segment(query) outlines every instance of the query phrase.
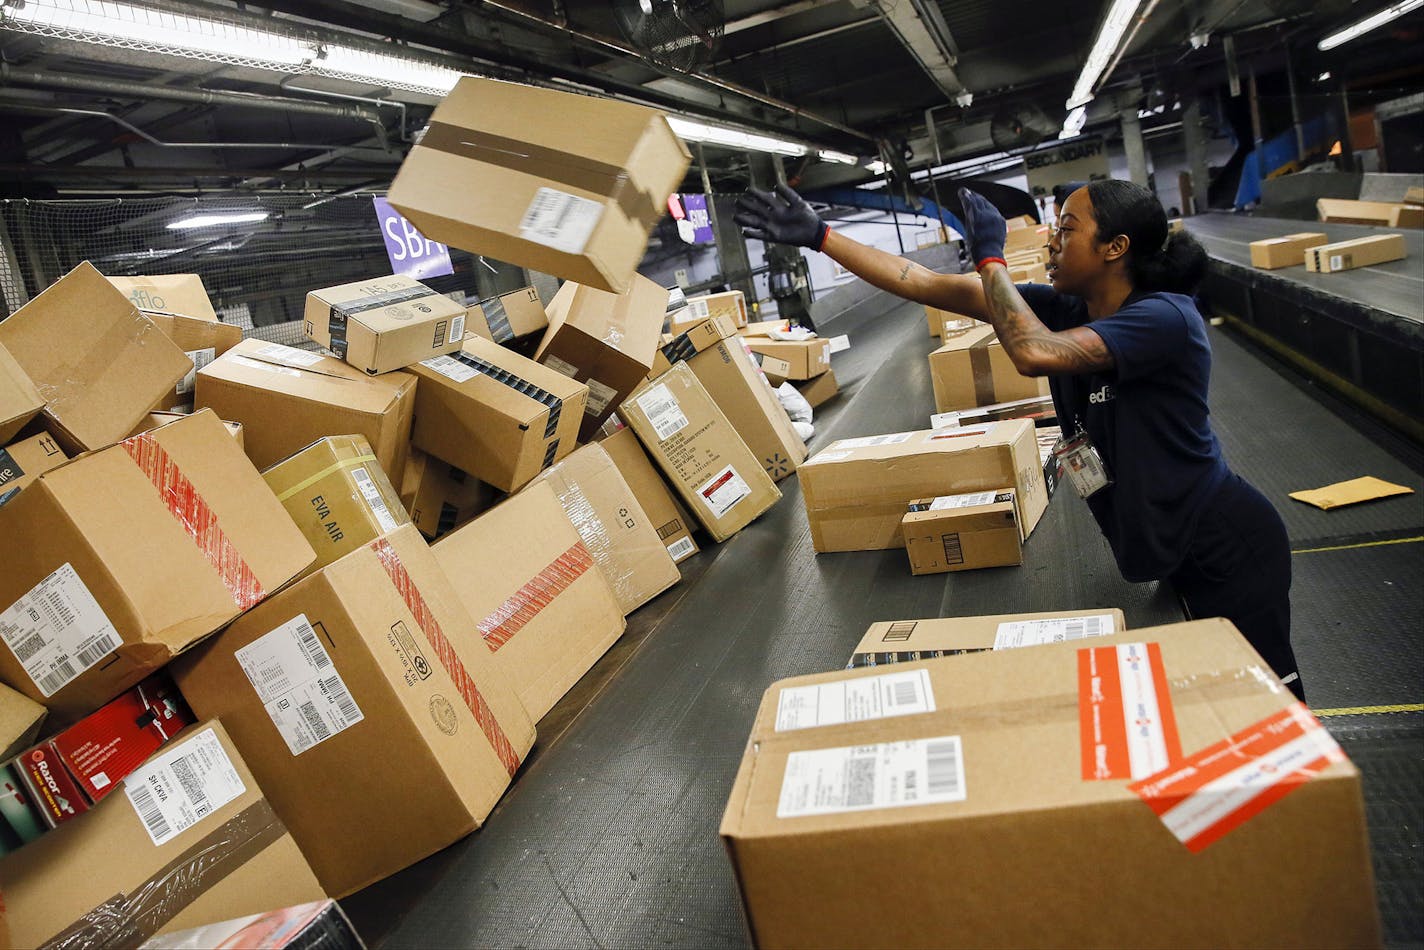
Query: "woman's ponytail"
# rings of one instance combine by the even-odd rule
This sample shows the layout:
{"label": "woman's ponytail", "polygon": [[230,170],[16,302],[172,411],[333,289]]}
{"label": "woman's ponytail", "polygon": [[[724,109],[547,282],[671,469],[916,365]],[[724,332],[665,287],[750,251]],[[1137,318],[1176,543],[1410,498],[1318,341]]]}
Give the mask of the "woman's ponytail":
{"label": "woman's ponytail", "polygon": [[1147,293],[1162,292],[1192,295],[1206,275],[1208,263],[1206,251],[1192,235],[1183,230],[1170,231],[1162,247],[1154,253],[1129,252],[1128,270],[1136,289]]}
{"label": "woman's ponytail", "polygon": [[1126,266],[1135,289],[1143,293],[1164,292],[1192,295],[1207,273],[1207,255],[1200,243],[1184,230],[1170,231],[1165,212],[1154,193],[1135,183],[1119,180],[1105,180],[1090,183],[1087,187],[1097,227],[1097,239],[1103,243],[1120,234],[1126,236],[1129,242]]}

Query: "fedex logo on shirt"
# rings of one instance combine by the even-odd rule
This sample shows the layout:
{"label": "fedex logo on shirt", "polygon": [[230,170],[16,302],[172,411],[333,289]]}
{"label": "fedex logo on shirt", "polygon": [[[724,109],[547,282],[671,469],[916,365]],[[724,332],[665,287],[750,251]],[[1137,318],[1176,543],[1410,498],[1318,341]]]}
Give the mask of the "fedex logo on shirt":
{"label": "fedex logo on shirt", "polygon": [[1104,404],[1115,399],[1115,391],[1112,386],[1104,384],[1098,391],[1089,394],[1089,402],[1092,404]]}

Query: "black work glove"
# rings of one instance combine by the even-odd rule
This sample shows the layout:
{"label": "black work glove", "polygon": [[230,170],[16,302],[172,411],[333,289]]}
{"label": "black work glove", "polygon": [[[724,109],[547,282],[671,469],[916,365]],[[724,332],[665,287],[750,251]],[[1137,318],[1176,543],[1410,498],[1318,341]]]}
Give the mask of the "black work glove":
{"label": "black work glove", "polygon": [[965,239],[977,270],[987,259],[1003,260],[1007,229],[1006,222],[998,209],[983,196],[966,188],[959,188],[958,195],[964,211]]}
{"label": "black work glove", "polygon": [[734,220],[745,236],[769,242],[802,246],[818,251],[822,248],[829,228],[799,195],[784,184],[777,184],[775,193],[750,189],[737,200]]}

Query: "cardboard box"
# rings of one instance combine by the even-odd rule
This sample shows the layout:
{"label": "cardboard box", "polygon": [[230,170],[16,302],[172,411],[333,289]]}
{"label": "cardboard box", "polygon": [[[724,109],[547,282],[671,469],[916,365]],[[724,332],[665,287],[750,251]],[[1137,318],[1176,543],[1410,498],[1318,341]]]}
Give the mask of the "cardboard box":
{"label": "cardboard box", "polygon": [[[155,411],[148,414],[135,428],[130,434],[130,438],[187,417],[192,413],[165,411]],[[244,447],[244,428],[241,423],[227,421],[223,421],[223,426],[240,447]]]}
{"label": "cardboard box", "polygon": [[362,950],[365,945],[337,901],[327,899],[169,933],[146,940],[138,950],[198,950],[202,948],[241,948],[248,950]]}
{"label": "cardboard box", "polygon": [[789,327],[789,320],[772,320],[770,321],[750,322],[739,330],[739,335],[750,337],[767,337],[771,330],[786,331]]}
{"label": "cardboard box", "polygon": [[924,309],[926,313],[930,337],[941,337],[945,330],[946,321],[952,323],[951,330],[967,329],[977,325],[988,325],[976,319],[956,312],[944,310],[925,305]]}
{"label": "cardboard box", "polygon": [[465,609],[475,618],[476,644],[501,681],[512,689],[537,723],[620,637],[625,627],[624,614],[608,580],[565,513],[551,485],[534,484],[431,546],[437,561],[455,585]]}
{"label": "cardboard box", "polygon": [[435,110],[425,135],[410,152],[390,188],[387,199],[429,239],[611,292],[626,291],[646,248],[650,232],[667,212],[667,198],[681,183],[691,155],[660,112],[628,103],[465,75]]}
{"label": "cardboard box", "polygon": [[[748,327],[748,314],[745,296],[741,290],[733,290],[723,292],[686,298],[687,322],[689,326],[712,317],[721,316],[729,318],[737,329]],[[672,332],[677,335],[681,330],[673,327]]]}
{"label": "cardboard box", "polygon": [[433,540],[469,521],[493,505],[497,494],[494,488],[454,466],[412,448],[408,456],[400,491],[401,503],[415,525],[428,540]]}
{"label": "cardboard box", "polygon": [[948,412],[1050,395],[1048,377],[1024,377],[1015,367],[1006,350],[1002,347],[992,326],[986,324],[954,333],[945,332],[944,345],[929,355],[930,372],[937,412]]}
{"label": "cardboard box", "polygon": [[134,946],[152,935],[325,897],[320,885],[220,722],[210,721],[187,729],[128,778],[124,793],[109,796],[80,821],[71,822],[6,857],[0,865],[8,923],[16,946]]}
{"label": "cardboard box", "polygon": [[1317,203],[1318,218],[1323,222],[1347,223],[1402,228],[1424,228],[1424,209],[1412,204],[1401,202],[1384,202],[1329,198],[1318,198]]}
{"label": "cardboard box", "polygon": [[97,449],[124,439],[138,421],[186,375],[193,365],[180,349],[130,304],[126,297],[86,261],[0,323],[0,342],[33,382],[45,404],[46,427],[68,454]]}
{"label": "cardboard box", "polygon": [[1052,233],[1052,228],[1048,225],[1038,224],[1008,231],[1006,235],[1005,246],[1005,257],[1022,252],[1030,252],[1045,248],[1048,244]]}
{"label": "cardboard box", "polygon": [[400,274],[364,280],[309,292],[306,298],[303,328],[305,335],[351,365],[372,376],[397,370],[427,358],[459,350],[465,335],[465,306],[411,278]]}
{"label": "cardboard box", "polygon": [[1022,565],[1022,540],[1016,519],[1012,489],[978,492],[921,499],[911,503],[900,524],[913,576],[993,567]]}
{"label": "cardboard box", "polygon": [[143,276],[110,276],[105,278],[126,296],[135,308],[140,310],[176,314],[207,321],[215,322],[219,319],[199,275],[193,274],[172,274]]}
{"label": "cardboard box", "polygon": [[678,582],[682,575],[622,474],[602,446],[594,442],[579,449],[535,478],[535,482],[547,482],[554,490],[564,510],[612,588],[625,616]]}
{"label": "cardboard box", "polygon": [[1011,280],[1017,283],[1039,283],[1046,284],[1050,283],[1045,264],[1035,262],[1035,263],[1012,264],[1009,268]]}
{"label": "cardboard box", "polygon": [[908,505],[915,499],[955,493],[997,490],[1009,484],[1014,488],[1016,513],[1021,536],[1027,538],[1046,509],[1048,497],[1033,424],[1025,419],[962,428],[899,433],[842,440],[832,443],[801,466],[799,479],[816,552],[893,549],[903,546],[900,523]]}
{"label": "cardboard box", "polygon": [[783,384],[789,381],[788,377],[792,372],[792,365],[788,360],[768,355],[753,353],[754,357],[757,361],[763,375],[773,389],[777,389]]}
{"label": "cardboard box", "polygon": [[[1293,699],[1229,623],[1219,619],[1132,631],[1131,635],[905,664],[892,671],[857,668],[774,683],[761,704],[721,826],[757,947],[1070,947],[1379,946],[1381,938],[1359,773],[1306,708]],[[1120,692],[1162,712],[1130,723]],[[1237,780],[1228,795],[1206,783],[1223,770]]]}
{"label": "cardboard box", "polygon": [[6,503],[14,494],[31,483],[42,474],[59,466],[67,460],[67,456],[51,436],[42,433],[22,440],[0,449],[0,506]]}
{"label": "cardboard box", "polygon": [[188,412],[192,410],[196,372],[241,342],[244,335],[239,327],[201,318],[142,310],[143,314],[171,340],[183,350],[193,365],[185,377],[178,382],[171,393],[166,394],[151,407],[158,411],[174,410]]}
{"label": "cardboard box", "polygon": [[499,799],[534,740],[534,728],[511,688],[494,668],[471,619],[419,533],[408,524],[271,597],[177,665],[173,672],[181,690],[199,716],[219,714],[328,894],[342,898],[445,847],[478,827]]}
{"label": "cardboard box", "polygon": [[61,721],[73,721],[133,685],[282,586],[313,561],[314,552],[213,412],[200,413],[75,460],[44,474],[0,510],[0,536],[7,538],[6,570],[0,573],[0,631],[9,648],[0,650],[0,679],[49,708]]}
{"label": "cardboard box", "polygon": [[795,384],[795,387],[814,409],[824,404],[839,394],[838,383],[833,369],[831,369],[808,381],[801,381]]}
{"label": "cardboard box", "polygon": [[1032,215],[1025,214],[1006,219],[1006,229],[1010,231],[1017,230],[1022,228],[1035,226],[1039,223]]}
{"label": "cardboard box", "polygon": [[826,372],[830,367],[830,339],[815,338],[803,341],[775,341],[768,339],[750,338],[746,341],[752,352],[785,360],[789,367],[784,377],[789,380],[806,380]]}
{"label": "cardboard box", "polygon": [[1318,232],[1298,232],[1278,237],[1250,242],[1249,247],[1252,266],[1259,269],[1274,269],[1301,265],[1304,261],[1305,251],[1328,242],[1326,235]]}
{"label": "cardboard box", "polygon": [[1305,252],[1306,271],[1322,273],[1332,273],[1404,259],[1407,254],[1403,235],[1392,234],[1367,237],[1313,247]]}
{"label": "cardboard box", "polygon": [[1420,205],[1424,204],[1424,187],[1416,186],[1411,186],[1407,188],[1404,200],[1405,203]]}
{"label": "cardboard box", "polygon": [[621,473],[672,559],[679,564],[700,550],[692,536],[693,523],[690,516],[655,468],[633,431],[620,423],[620,428],[602,438],[599,442]]}
{"label": "cardboard box", "polygon": [[45,708],[17,691],[0,684],[0,761],[6,761],[33,743],[45,718],[46,712]]}
{"label": "cardboard box", "polygon": [[548,326],[548,317],[537,293],[531,286],[483,300],[476,306],[468,308],[470,316],[468,328],[484,338],[503,345],[544,331]]}
{"label": "cardboard box", "polygon": [[569,282],[564,284],[551,301],[547,312],[549,325],[533,359],[589,386],[589,395],[579,433],[580,441],[589,441],[605,419],[647,377],[655,362],[667,299],[667,290],[640,275],[633,275],[629,291],[617,295]]}
{"label": "cardboard box", "polygon": [[1096,609],[878,622],[871,625],[853,652],[846,668],[896,664],[963,654],[1078,640],[1115,634],[1128,629],[1120,608]]}
{"label": "cardboard box", "polygon": [[517,491],[539,472],[573,451],[589,394],[588,387],[497,344],[478,338],[469,338],[458,352],[418,363],[410,369],[419,379],[411,441],[415,447],[507,492]]}
{"label": "cardboard box", "polygon": [[624,403],[620,414],[637,435],[649,454],[709,534],[718,542],[725,541],[779,501],[781,492],[686,363],[678,363]]}
{"label": "cardboard box", "polygon": [[359,435],[327,436],[263,472],[262,477],[316,553],[316,559],[302,574],[307,575],[409,522],[397,491],[379,465],[367,441]]}
{"label": "cardboard box", "polygon": [[13,440],[19,431],[44,409],[44,401],[34,383],[4,346],[0,344],[0,446]]}
{"label": "cardboard box", "polygon": [[223,419],[243,423],[245,451],[260,470],[269,467],[327,435],[359,434],[366,438],[385,472],[402,471],[409,445],[416,390],[415,376],[398,372],[371,378],[338,359],[249,338],[197,373],[195,406],[213,408]]}

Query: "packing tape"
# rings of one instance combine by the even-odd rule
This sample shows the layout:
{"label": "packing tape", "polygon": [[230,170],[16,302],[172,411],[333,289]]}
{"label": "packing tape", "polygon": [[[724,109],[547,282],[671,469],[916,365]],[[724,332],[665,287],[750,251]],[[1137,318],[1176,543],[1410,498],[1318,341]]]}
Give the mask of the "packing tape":
{"label": "packing tape", "polygon": [[[133,364],[115,364],[115,354],[123,351],[137,337],[137,346],[163,345],[152,341],[160,340],[170,346],[177,346],[155,325],[134,308],[130,320],[117,321],[88,349],[82,350],[60,347],[62,351],[76,358],[62,367],[64,383],[58,385],[37,379],[34,384],[46,403],[46,416],[61,422],[71,401],[88,399],[95,386],[82,381],[92,381],[113,372],[128,374]],[[82,444],[69,426],[62,426],[72,439],[86,449],[102,447]]]}
{"label": "packing tape", "polygon": [[215,513],[167,452],[154,438],[150,431],[118,443],[158,491],[163,504],[208,560],[238,607],[245,611],[264,599],[267,593],[242,554],[223,531]]}
{"label": "packing tape", "polygon": [[422,594],[389,541],[384,538],[379,538],[368,546],[375,554],[444,668],[508,774],[513,777],[519,768],[520,758],[499,722],[449,641]]}
{"label": "packing tape", "polygon": [[496,296],[478,303],[485,317],[487,326],[495,343],[504,344],[514,339],[515,335],[508,317],[507,311],[500,297]]}
{"label": "packing tape", "polygon": [[562,402],[560,398],[511,372],[461,350],[447,355],[486,376],[515,390],[544,405],[549,409],[544,438],[552,438],[557,429],[561,414]]}
{"label": "packing tape", "polygon": [[988,347],[997,341],[995,333],[990,332],[972,344],[968,351],[975,392],[975,406],[993,405],[998,401],[995,397],[991,358]]}
{"label": "packing tape", "polygon": [[1158,642],[1113,644],[1077,649],[1078,664],[1081,777],[1084,781],[1143,779],[1181,759],[1182,753],[1173,704]]}
{"label": "packing tape", "polygon": [[370,462],[379,462],[373,454],[364,454],[336,462],[292,486],[277,496],[279,501],[284,502],[297,494],[338,471]]}
{"label": "packing tape", "polygon": [[496,652],[530,622],[560,594],[569,587],[593,565],[593,557],[580,540],[557,557],[487,616],[477,622],[476,626],[491,652]]}

